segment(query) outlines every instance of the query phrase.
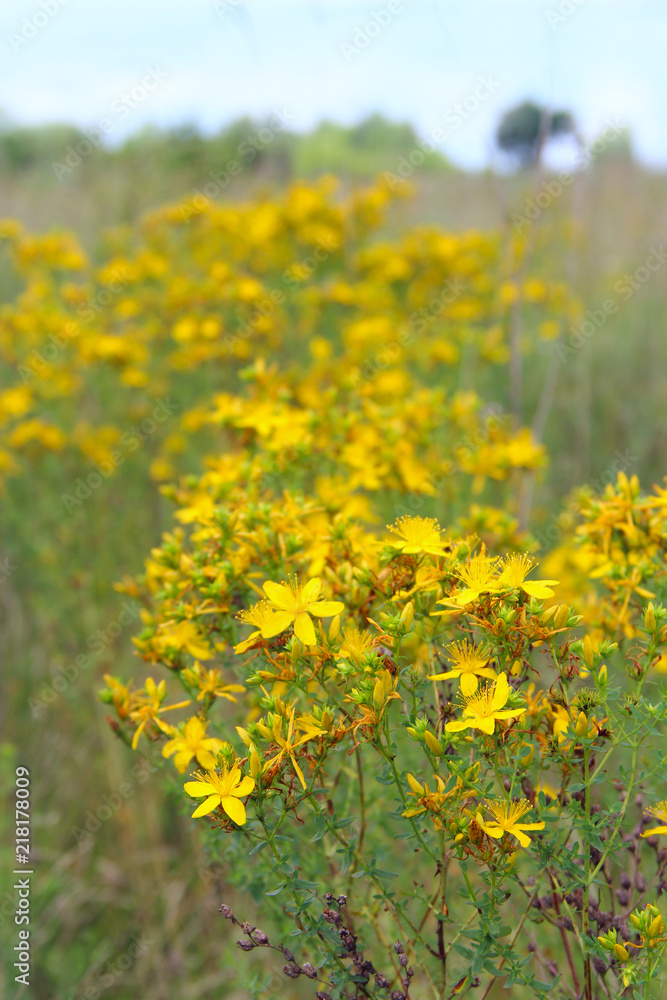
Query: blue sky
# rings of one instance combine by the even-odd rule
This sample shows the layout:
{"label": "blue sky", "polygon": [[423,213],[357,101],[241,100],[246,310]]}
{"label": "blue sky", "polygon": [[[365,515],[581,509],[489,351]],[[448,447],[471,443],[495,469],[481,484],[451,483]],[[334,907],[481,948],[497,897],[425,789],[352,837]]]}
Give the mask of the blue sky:
{"label": "blue sky", "polygon": [[[638,155],[652,166],[667,166],[667,3],[663,0],[376,0],[119,0],[4,0],[0,8],[0,111],[20,125],[68,120],[83,127],[96,127],[104,117],[111,122],[107,139],[113,143],[149,123],[166,126],[191,121],[210,133],[244,113],[261,118],[282,109],[296,131],[306,130],[324,118],[352,124],[373,111],[413,123],[423,137],[452,116],[458,106],[466,112],[447,131],[440,149],[463,166],[480,167],[490,161],[493,129],[504,109],[527,97],[574,111],[588,139],[603,130],[610,121],[629,125]],[[149,91],[141,83],[151,69],[163,77]]]}

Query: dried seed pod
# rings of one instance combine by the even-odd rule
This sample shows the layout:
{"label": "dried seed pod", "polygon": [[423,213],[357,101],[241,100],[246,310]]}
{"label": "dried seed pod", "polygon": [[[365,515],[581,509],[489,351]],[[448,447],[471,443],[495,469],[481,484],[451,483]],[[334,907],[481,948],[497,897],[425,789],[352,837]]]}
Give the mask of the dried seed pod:
{"label": "dried seed pod", "polygon": [[260,929],[254,929],[253,937],[257,944],[262,945],[267,945],[269,942],[268,935]]}
{"label": "dried seed pod", "polygon": [[243,940],[239,940],[237,943],[238,947],[242,950],[248,952],[254,949],[255,945],[252,941]]}
{"label": "dried seed pod", "polygon": [[317,972],[310,962],[306,962],[302,964],[301,970],[303,974],[310,978],[317,978]]}
{"label": "dried seed pod", "polygon": [[298,978],[301,974],[301,970],[299,966],[293,963],[289,963],[283,967],[283,972],[289,977],[294,979]]}
{"label": "dried seed pod", "polygon": [[227,919],[233,919],[233,912],[230,907],[223,903],[219,908],[219,912]]}

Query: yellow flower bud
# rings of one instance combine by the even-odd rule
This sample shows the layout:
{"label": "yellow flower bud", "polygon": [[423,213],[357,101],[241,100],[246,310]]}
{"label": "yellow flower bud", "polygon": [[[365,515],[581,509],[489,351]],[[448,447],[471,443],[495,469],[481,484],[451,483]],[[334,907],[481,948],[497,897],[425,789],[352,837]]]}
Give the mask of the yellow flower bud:
{"label": "yellow flower bud", "polygon": [[645,611],[644,618],[644,625],[646,630],[651,633],[655,631],[656,627],[656,618],[653,604],[651,601]]}
{"label": "yellow flower bud", "polygon": [[598,674],[598,682],[602,685],[606,684],[608,677],[608,673],[606,664],[602,664]]}
{"label": "yellow flower bud", "polygon": [[328,634],[329,641],[332,642],[336,639],[340,631],[340,615],[336,615],[332,620],[329,627]]}
{"label": "yellow flower bud", "polygon": [[414,620],[414,604],[410,601],[404,607],[400,617],[400,620],[407,632],[410,629]]}
{"label": "yellow flower bud", "polygon": [[409,773],[406,774],[407,781],[411,789],[416,795],[423,796],[424,792],[423,786]]}
{"label": "yellow flower bud", "polygon": [[256,748],[252,747],[252,749],[249,758],[251,776],[256,779],[262,768],[261,759]]}
{"label": "yellow flower bud", "polygon": [[652,921],[648,929],[648,936],[652,938],[660,936],[663,933],[664,925],[662,916],[658,915]]}
{"label": "yellow flower bud", "polygon": [[583,641],[583,654],[585,662],[589,667],[593,667],[595,656],[592,642],[589,635],[586,635]]}
{"label": "yellow flower bud", "polygon": [[601,936],[597,936],[597,939],[601,946],[607,950],[613,950],[613,945],[611,941],[607,937]]}
{"label": "yellow flower bud", "polygon": [[554,616],[560,605],[554,605],[549,608],[543,610],[540,616],[540,622],[543,624],[547,624]]}
{"label": "yellow flower bud", "polygon": [[426,744],[433,754],[437,756],[443,755],[443,748],[439,740],[427,730],[424,735]]}
{"label": "yellow flower bud", "polygon": [[554,616],[553,625],[554,623],[554,628],[559,629],[564,628],[567,623],[569,615],[569,609],[567,605],[564,604],[559,606]]}
{"label": "yellow flower bud", "polygon": [[635,928],[639,929],[641,925],[641,921],[638,915],[634,913],[632,913],[629,918],[630,922],[632,923]]}
{"label": "yellow flower bud", "polygon": [[616,943],[613,948],[613,952],[616,958],[620,961],[624,961],[624,962],[629,960],[629,954],[626,948],[620,943]]}
{"label": "yellow flower bud", "polygon": [[458,833],[454,838],[454,842],[458,844],[462,842],[465,838],[464,834],[462,833]]}
{"label": "yellow flower bud", "polygon": [[583,711],[579,713],[575,727],[575,732],[577,736],[582,736],[587,731],[588,721],[585,713]]}

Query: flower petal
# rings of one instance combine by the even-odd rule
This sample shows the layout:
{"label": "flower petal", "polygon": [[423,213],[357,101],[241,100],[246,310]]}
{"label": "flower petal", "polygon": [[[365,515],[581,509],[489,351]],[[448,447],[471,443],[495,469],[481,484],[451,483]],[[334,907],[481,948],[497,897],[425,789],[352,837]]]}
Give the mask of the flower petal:
{"label": "flower petal", "polygon": [[478,680],[474,673],[465,672],[460,674],[460,684],[462,693],[466,697],[472,696],[477,689],[478,685]]}
{"label": "flower petal", "polygon": [[237,825],[241,826],[245,824],[246,820],[246,812],[243,803],[239,799],[232,796],[225,796],[221,798],[220,803],[225,812]]}
{"label": "flower petal", "polygon": [[241,654],[251,647],[261,635],[261,631],[256,629],[249,637],[233,647],[235,654]]}
{"label": "flower petal", "polygon": [[261,636],[266,639],[270,638],[282,632],[291,624],[294,619],[294,613],[286,610],[282,610],[273,613],[265,622],[261,629]]}
{"label": "flower petal", "polygon": [[449,679],[455,677],[459,675],[459,670],[453,670],[442,673],[440,673],[433,675],[428,675],[427,680],[440,680]]}
{"label": "flower petal", "polygon": [[278,584],[268,581],[263,584],[263,589],[268,598],[279,608],[283,610],[295,610],[295,600],[291,590],[283,584]]}
{"label": "flower petal", "polygon": [[491,826],[481,823],[480,825],[484,832],[489,836],[495,839],[500,839],[503,835],[505,831],[499,826]]}
{"label": "flower petal", "polygon": [[187,768],[194,755],[192,751],[186,747],[177,752],[174,758],[174,763],[179,773],[183,774]]}
{"label": "flower petal", "polygon": [[308,609],[310,614],[319,617],[331,617],[340,614],[344,611],[344,603],[337,601],[320,601],[310,605]]}
{"label": "flower petal", "polygon": [[492,706],[494,711],[503,707],[507,702],[509,695],[509,686],[506,674],[505,673],[501,673],[496,681],[492,700]]}
{"label": "flower petal", "polygon": [[445,730],[448,732],[460,732],[476,724],[471,720],[457,720],[446,723]]}
{"label": "flower petal", "polygon": [[196,755],[197,760],[202,767],[207,770],[214,770],[217,764],[216,757],[211,751],[201,746],[197,750],[195,755]]}
{"label": "flower petal", "polygon": [[196,798],[204,796],[210,796],[214,791],[213,787],[210,783],[202,781],[191,781],[185,783],[184,788],[187,794]]}
{"label": "flower petal", "polygon": [[317,639],[312,620],[308,613],[302,612],[295,617],[294,624],[294,632],[298,639],[305,645],[313,646],[317,644]]}
{"label": "flower petal", "polygon": [[641,835],[642,839],[643,838],[649,837],[654,835],[667,834],[667,826],[660,826],[645,830]]}
{"label": "flower petal", "polygon": [[554,591],[547,585],[551,583],[556,584],[560,581],[526,581],[520,586],[528,595],[537,599],[545,599],[554,595]]}
{"label": "flower petal", "polygon": [[307,605],[318,600],[321,589],[321,580],[318,578],[312,578],[302,589],[301,597],[302,605]]}
{"label": "flower petal", "polygon": [[[464,605],[472,602],[480,596],[480,591],[467,588],[452,596],[452,600],[459,605]],[[437,602],[441,604],[445,602]]]}
{"label": "flower petal", "polygon": [[204,802],[200,803],[193,813],[191,818],[197,818],[212,813],[220,804],[221,800],[219,794],[212,794]]}
{"label": "flower petal", "polygon": [[487,735],[493,735],[495,731],[495,722],[494,718],[485,718],[477,717],[471,720],[472,725]]}
{"label": "flower petal", "polygon": [[251,777],[246,775],[242,779],[238,786],[232,790],[230,794],[237,797],[242,797],[251,793],[255,787],[255,780]]}

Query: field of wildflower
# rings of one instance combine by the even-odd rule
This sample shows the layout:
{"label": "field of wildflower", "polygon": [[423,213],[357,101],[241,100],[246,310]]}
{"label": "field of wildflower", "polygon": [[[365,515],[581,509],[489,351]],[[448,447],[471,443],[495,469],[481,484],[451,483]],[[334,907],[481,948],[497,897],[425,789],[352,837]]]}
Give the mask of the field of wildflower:
{"label": "field of wildflower", "polygon": [[[610,311],[575,294],[560,253],[536,226],[457,231],[405,220],[411,189],[382,180],[350,189],[327,177],[233,203],[190,197],[100,233],[89,250],[66,230],[34,234],[15,221],[0,222],[0,265],[6,292],[0,310],[3,639],[6,661],[2,778],[5,794],[29,774],[31,819],[33,994],[41,1000],[177,997],[450,1000],[457,998],[655,998],[662,996],[667,878],[665,575],[667,489],[639,482],[630,452],[610,450],[605,473],[569,496],[544,497],[550,461],[545,430],[568,364]],[[2,857],[6,872],[15,864],[13,809],[3,822]],[[14,894],[2,897],[2,925],[14,933]]]}

